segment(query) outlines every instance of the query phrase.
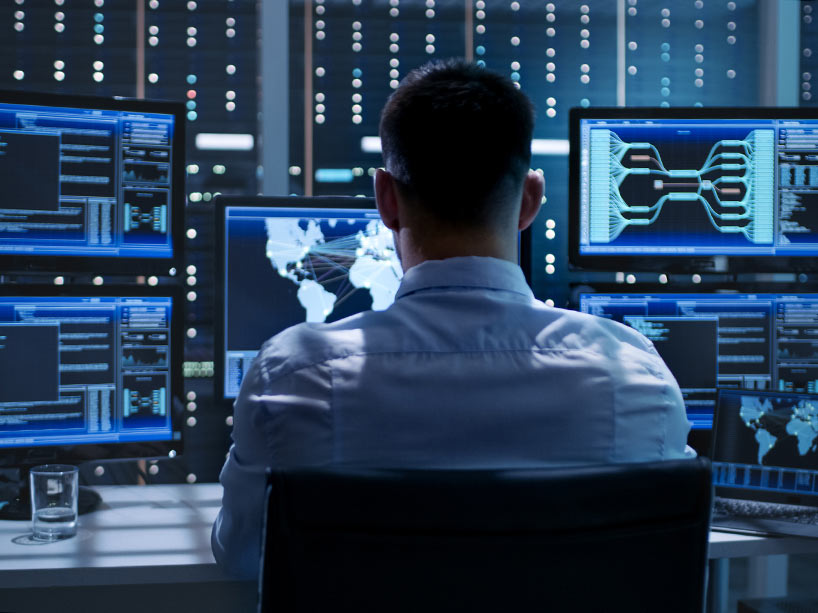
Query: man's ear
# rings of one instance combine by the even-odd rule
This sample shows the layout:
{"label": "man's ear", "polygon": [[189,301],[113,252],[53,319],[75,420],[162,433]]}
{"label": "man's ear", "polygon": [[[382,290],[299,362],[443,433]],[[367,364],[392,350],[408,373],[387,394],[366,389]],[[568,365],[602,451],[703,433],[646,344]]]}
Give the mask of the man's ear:
{"label": "man's ear", "polygon": [[523,190],[522,201],[518,223],[518,230],[524,230],[534,221],[541,207],[545,184],[543,176],[537,172],[530,169],[524,181]]}
{"label": "man's ear", "polygon": [[396,231],[400,230],[400,224],[397,197],[397,186],[394,177],[387,171],[383,169],[379,169],[375,172],[374,182],[376,205],[383,223],[391,230]]}

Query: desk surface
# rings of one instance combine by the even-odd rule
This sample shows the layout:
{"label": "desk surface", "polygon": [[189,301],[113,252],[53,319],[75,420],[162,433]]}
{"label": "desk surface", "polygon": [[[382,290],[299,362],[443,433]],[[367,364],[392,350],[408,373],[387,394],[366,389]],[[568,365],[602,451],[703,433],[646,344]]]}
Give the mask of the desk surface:
{"label": "desk surface", "polygon": [[[222,487],[218,484],[123,486],[106,486],[97,488],[103,499],[103,509],[80,517],[77,537],[54,543],[32,544],[27,537],[30,533],[30,521],[0,521],[0,588],[22,588],[34,586],[105,585],[223,581],[228,579],[215,564],[210,545],[210,530],[221,503]],[[818,539],[763,537],[713,531],[710,537],[710,558],[723,558],[818,552]]]}
{"label": "desk surface", "polygon": [[788,554],[811,553],[818,553],[818,538],[758,536],[740,534],[711,530],[709,544],[709,558],[714,559],[722,558],[762,556]]}
{"label": "desk surface", "polygon": [[99,511],[80,516],[77,536],[63,541],[43,544],[32,543],[27,537],[31,530],[30,521],[0,521],[0,588],[17,588],[38,585],[93,585],[214,581],[227,579],[215,564],[210,545],[210,531],[221,504],[222,487],[218,484],[196,484],[191,485],[105,486],[95,488],[103,497],[103,507]]}

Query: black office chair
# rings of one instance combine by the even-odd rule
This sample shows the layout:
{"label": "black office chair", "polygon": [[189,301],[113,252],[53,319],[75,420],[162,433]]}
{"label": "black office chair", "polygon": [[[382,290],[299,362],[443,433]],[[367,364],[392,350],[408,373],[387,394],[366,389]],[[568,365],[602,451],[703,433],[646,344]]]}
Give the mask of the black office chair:
{"label": "black office chair", "polygon": [[689,613],[702,610],[712,489],[710,462],[702,458],[670,462],[541,470],[344,470],[273,472],[271,478],[262,559],[260,612],[325,611],[531,611],[653,611]]}

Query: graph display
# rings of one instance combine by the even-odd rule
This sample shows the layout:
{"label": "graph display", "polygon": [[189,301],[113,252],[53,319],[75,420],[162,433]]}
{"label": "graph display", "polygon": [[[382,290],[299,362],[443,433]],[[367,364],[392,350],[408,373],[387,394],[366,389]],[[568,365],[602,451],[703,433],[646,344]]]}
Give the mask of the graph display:
{"label": "graph display", "polygon": [[237,395],[243,377],[262,344],[270,337],[294,324],[332,322],[365,310],[383,310],[393,302],[402,276],[402,269],[395,250],[391,231],[385,227],[374,209],[340,209],[226,206],[224,210],[224,396],[229,399]]}
{"label": "graph display", "polygon": [[116,297],[0,296],[0,448],[44,445],[97,444],[171,440],[174,436],[170,406],[171,380],[171,328],[173,301],[167,297]]}
{"label": "graph display", "polygon": [[579,253],[586,255],[692,255],[785,256],[818,254],[818,120],[778,119],[582,118],[579,123]]}
{"label": "graph display", "polygon": [[619,321],[636,329],[652,341],[679,383],[686,405],[688,418],[696,429],[711,428],[717,388],[728,388],[818,393],[818,294],[600,294],[580,295],[580,311]]}
{"label": "graph display", "polygon": [[3,186],[3,195],[0,199],[0,254],[31,256],[99,256],[129,258],[169,258],[173,257],[172,214],[173,204],[172,165],[184,160],[174,160],[175,115],[168,113],[152,113],[105,108],[106,99],[100,99],[101,108],[12,103],[0,98],[0,182]]}

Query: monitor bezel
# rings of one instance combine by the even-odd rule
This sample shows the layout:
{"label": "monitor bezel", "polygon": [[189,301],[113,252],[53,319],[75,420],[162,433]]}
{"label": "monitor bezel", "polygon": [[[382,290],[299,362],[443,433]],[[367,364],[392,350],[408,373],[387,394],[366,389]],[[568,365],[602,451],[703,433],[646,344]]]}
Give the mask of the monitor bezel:
{"label": "monitor bezel", "polygon": [[702,283],[689,285],[649,283],[637,283],[633,284],[619,283],[574,283],[570,285],[569,309],[579,311],[580,307],[579,294],[586,294],[649,295],[668,295],[689,294],[703,295],[715,297],[737,295],[815,295],[818,299],[818,282],[814,281],[802,283],[788,282],[750,283],[738,281],[709,284]]}
{"label": "monitor bezel", "polygon": [[216,248],[215,255],[216,259],[214,287],[215,302],[214,341],[215,354],[214,358],[215,388],[215,401],[232,404],[237,398],[225,396],[224,376],[226,343],[225,332],[226,301],[224,300],[225,282],[225,250],[226,246],[225,235],[226,228],[225,219],[225,208],[230,207],[333,209],[367,209],[376,210],[374,197],[346,196],[237,196],[219,195],[214,200],[214,208],[216,237],[215,244]]}
{"label": "monitor bezel", "polygon": [[173,439],[167,440],[99,444],[95,443],[68,445],[39,445],[28,447],[0,447],[0,468],[22,467],[51,462],[60,462],[72,464],[132,459],[167,459],[181,456],[184,449],[184,383],[183,376],[184,354],[184,331],[186,302],[183,288],[176,285],[160,285],[155,287],[115,285],[91,286],[70,286],[9,284],[0,286],[0,297],[18,296],[23,298],[52,297],[116,297],[157,298],[170,297],[172,301],[170,346],[171,350],[170,375],[171,391],[169,407]]}
{"label": "monitor bezel", "polygon": [[183,102],[115,97],[109,97],[0,90],[0,103],[67,108],[80,108],[141,113],[167,114],[174,116],[174,130],[172,142],[170,232],[174,255],[164,258],[130,257],[91,254],[87,256],[63,255],[0,254],[0,269],[9,274],[42,273],[94,273],[106,275],[145,274],[168,275],[172,269],[178,270],[183,261],[184,239],[184,213],[186,201],[185,183],[186,171],[185,107]]}
{"label": "monitor bezel", "polygon": [[[814,507],[818,507],[818,494],[801,494],[789,492],[780,492],[749,488],[732,487],[714,484],[715,494],[719,497],[748,500],[758,500],[764,502],[790,504]],[[797,392],[785,392],[769,390],[747,390],[728,388],[718,388],[717,393],[712,440],[713,448],[711,455],[711,460],[716,462],[715,446],[718,441],[718,415],[723,393],[743,393],[764,396],[791,396],[818,399],[818,394],[813,394]]]}
{"label": "monitor bezel", "polygon": [[818,109],[798,107],[575,107],[569,110],[569,238],[569,265],[576,270],[695,273],[708,272],[774,272],[813,271],[818,270],[818,257],[814,255],[758,256],[707,255],[684,254],[672,255],[635,254],[631,255],[580,254],[580,122],[585,119],[737,119],[799,119],[818,120]]}

